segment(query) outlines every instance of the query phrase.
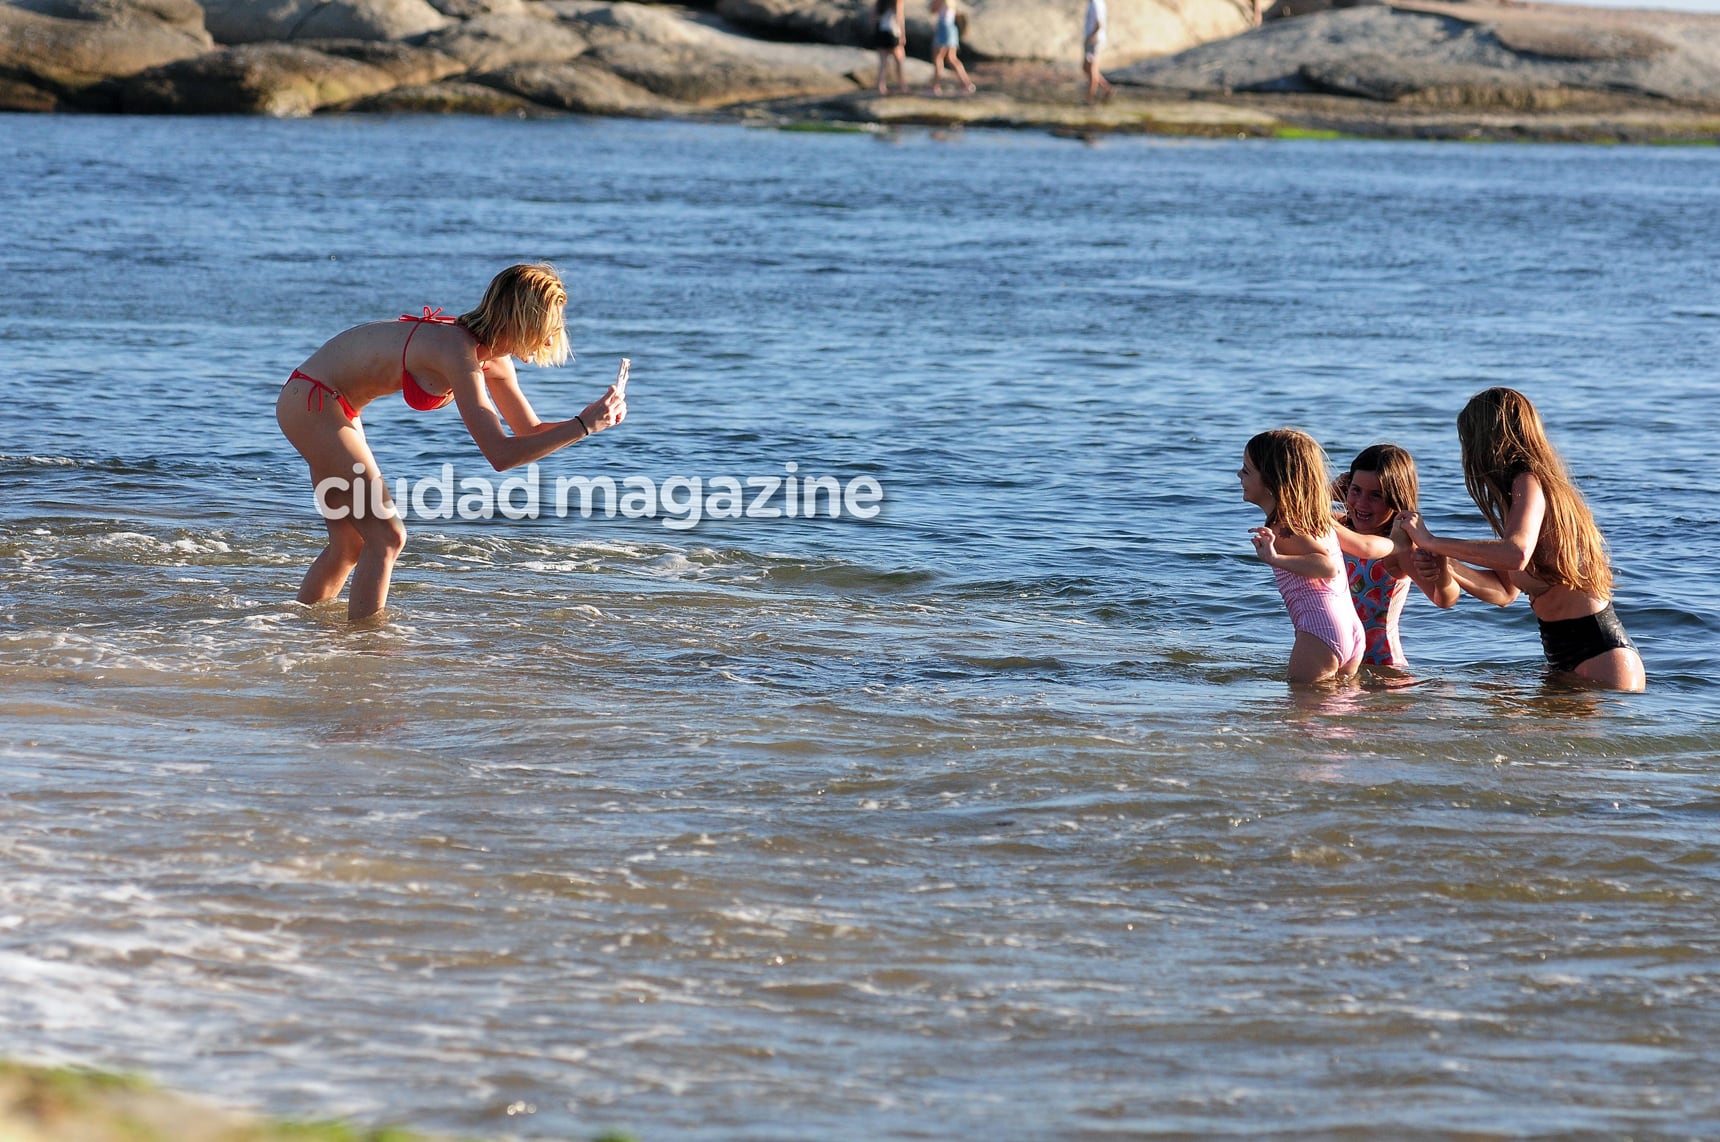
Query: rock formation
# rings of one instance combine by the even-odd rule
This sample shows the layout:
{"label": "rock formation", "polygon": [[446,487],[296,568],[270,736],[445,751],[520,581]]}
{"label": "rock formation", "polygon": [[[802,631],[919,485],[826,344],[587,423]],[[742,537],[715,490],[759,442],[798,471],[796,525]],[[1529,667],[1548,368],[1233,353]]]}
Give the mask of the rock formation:
{"label": "rock formation", "polygon": [[1479,106],[1553,106],[1574,92],[1627,93],[1658,98],[1699,101],[1720,98],[1720,19],[1667,12],[1620,12],[1541,5],[1430,2],[1361,6],[1272,21],[1248,34],[1116,71],[1113,81],[1145,88],[1191,92],[1324,92],[1382,101]]}
{"label": "rock formation", "polygon": [[[1299,128],[1283,106],[1230,117],[1213,99],[1319,96],[1346,106],[1544,112],[1630,97],[1682,106],[1674,137],[1711,137],[1720,125],[1706,106],[1720,106],[1720,17],[1473,0],[1274,0],[1264,26],[1252,29],[1254,0],[1111,0],[1105,65],[1129,106],[1080,109],[1076,79],[1084,0],[967,0],[963,53],[982,68],[980,102],[916,100],[886,106],[869,93],[876,68],[870,0],[715,0],[714,10],[626,0],[204,0],[0,0],[0,110],[98,109],[135,112],[306,115],[328,110],[461,112],[478,114],[739,115],[836,120],[884,126],[901,123],[1035,125],[1059,131],[1153,130],[1262,133]],[[909,52],[929,53],[930,15],[924,0],[909,0]],[[917,88],[931,77],[923,58],[908,60],[906,81]],[[1591,132],[1592,137],[1662,137],[1640,123],[1626,132]],[[1327,107],[1315,129],[1346,129],[1345,116]],[[1179,113],[1174,101],[1205,98]]]}
{"label": "rock formation", "polygon": [[[867,47],[873,20],[867,0],[717,0],[715,13],[667,5],[587,0],[206,0],[200,8],[195,0],[8,0],[0,5],[0,108],[45,109],[97,88],[87,105],[138,111],[242,112],[287,115],[345,106],[509,107],[473,90],[473,82],[562,109],[614,109],[630,114],[858,92],[870,85],[877,58]],[[971,0],[966,51],[975,58],[1078,62],[1083,0]],[[1108,60],[1117,64],[1240,32],[1248,23],[1246,0],[1111,0]],[[430,79],[406,79],[348,51],[325,52],[320,44],[356,41],[386,43],[456,61],[459,67]],[[919,2],[910,5],[910,48],[922,57],[930,52],[930,12]],[[466,84],[446,99],[420,92],[385,101],[387,91],[439,82]],[[517,69],[574,63],[555,79]],[[916,67],[909,82],[925,82],[925,68]]]}
{"label": "rock formation", "polygon": [[157,65],[203,55],[215,46],[203,26],[202,11],[193,0],[29,0],[0,6],[0,100],[12,95],[1,107],[24,105],[28,109],[53,109],[69,98],[74,101],[110,77],[132,74]]}

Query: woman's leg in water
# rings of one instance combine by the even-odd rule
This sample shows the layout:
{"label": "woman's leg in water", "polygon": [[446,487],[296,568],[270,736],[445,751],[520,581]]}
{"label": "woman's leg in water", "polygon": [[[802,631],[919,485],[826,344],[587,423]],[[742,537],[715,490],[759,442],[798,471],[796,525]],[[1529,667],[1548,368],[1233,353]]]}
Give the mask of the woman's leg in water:
{"label": "woman's leg in water", "polygon": [[277,404],[277,418],[285,435],[307,461],[319,509],[328,528],[329,542],[307,571],[298,596],[300,602],[313,603],[333,598],[350,575],[352,579],[348,616],[352,621],[369,617],[386,606],[393,566],[406,541],[406,530],[395,514],[393,502],[358,421],[348,421],[337,409],[305,407],[303,394],[294,394],[302,382],[286,385]]}

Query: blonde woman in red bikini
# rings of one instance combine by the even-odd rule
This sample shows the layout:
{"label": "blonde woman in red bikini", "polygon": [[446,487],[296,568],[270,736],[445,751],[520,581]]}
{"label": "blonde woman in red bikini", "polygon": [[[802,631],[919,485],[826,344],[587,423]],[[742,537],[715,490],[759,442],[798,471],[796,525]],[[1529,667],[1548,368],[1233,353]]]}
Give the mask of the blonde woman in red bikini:
{"label": "blonde woman in red bikini", "polygon": [[417,411],[433,411],[453,402],[482,455],[499,471],[530,463],[622,421],[627,413],[622,380],[569,421],[541,422],[519,387],[512,357],[540,365],[565,363],[571,353],[564,325],[565,288],[551,265],[512,265],[492,279],[478,308],[453,319],[426,307],[422,315],[362,324],[334,336],[293,372],[277,399],[277,419],[284,434],[308,463],[330,541],[308,570],[296,598],[309,605],[335,598],[350,575],[349,620],[366,619],[386,606],[393,566],[407,538],[358,417],[370,402],[397,392]]}

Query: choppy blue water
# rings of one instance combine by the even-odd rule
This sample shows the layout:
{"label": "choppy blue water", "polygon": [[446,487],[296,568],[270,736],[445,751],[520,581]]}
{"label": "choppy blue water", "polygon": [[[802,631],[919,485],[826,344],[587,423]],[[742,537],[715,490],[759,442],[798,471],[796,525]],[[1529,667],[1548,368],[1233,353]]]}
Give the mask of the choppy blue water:
{"label": "choppy blue water", "polygon": [[[1708,150],[1115,140],[1092,146],[1035,135],[812,136],[699,124],[362,118],[296,121],[51,118],[0,120],[0,359],[12,390],[0,426],[0,1006],[7,1054],[143,1070],[170,1084],[285,1115],[343,1114],[483,1137],[580,1137],[614,1126],[651,1138],[1067,1138],[1291,1132],[1340,1137],[1711,1135],[1720,1130],[1720,832],[1714,409],[1720,408],[1720,155]],[[432,304],[462,311],[502,265],[541,257],[564,268],[577,363],[523,376],[540,413],[569,416],[633,358],[628,422],[541,465],[555,476],[872,475],[886,491],[877,520],[709,520],[688,531],[622,518],[412,522],[387,624],[365,631],[290,599],[319,542],[304,469],[272,421],[280,381],[333,331]],[[1528,391],[1590,499],[1618,562],[1618,607],[1648,663],[1647,695],[1588,695],[1546,686],[1528,609],[1412,604],[1403,621],[1417,686],[1298,696],[1280,681],[1290,632],[1268,572],[1252,559],[1234,472],[1246,436],[1282,422],[1310,429],[1339,461],[1380,438],[1412,448],[1435,529],[1481,534],[1457,467],[1455,411],[1492,383]],[[388,476],[488,475],[456,418],[379,401],[363,419]]]}

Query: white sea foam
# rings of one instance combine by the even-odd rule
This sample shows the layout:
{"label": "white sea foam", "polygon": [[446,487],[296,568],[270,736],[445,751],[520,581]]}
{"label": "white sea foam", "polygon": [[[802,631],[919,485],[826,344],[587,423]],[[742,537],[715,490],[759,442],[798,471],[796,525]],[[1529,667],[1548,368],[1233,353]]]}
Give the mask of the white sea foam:
{"label": "white sea foam", "polygon": [[225,541],[209,538],[200,540],[189,538],[181,538],[166,544],[170,549],[192,554],[222,554],[231,553],[232,547]]}

